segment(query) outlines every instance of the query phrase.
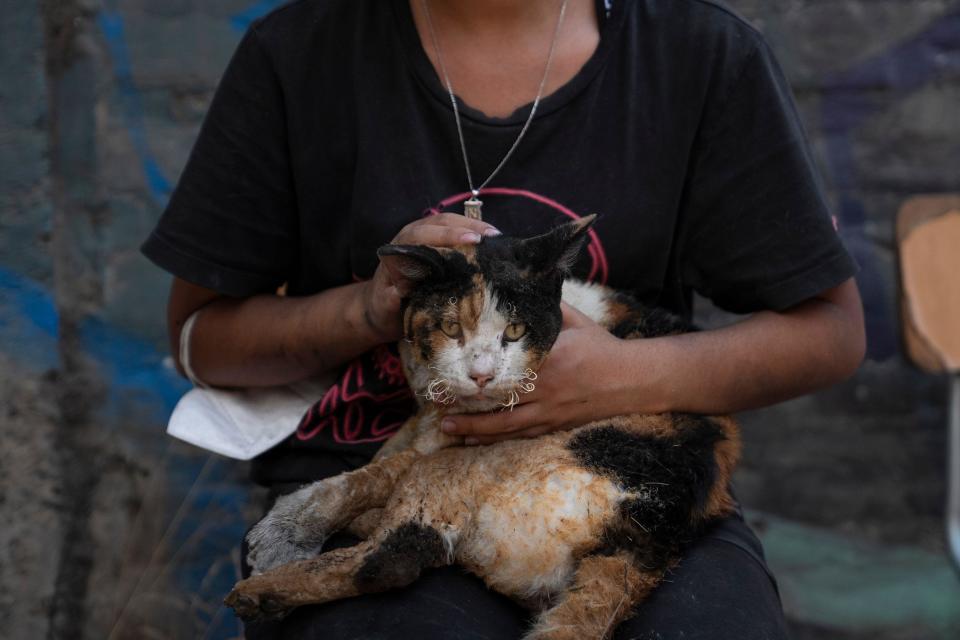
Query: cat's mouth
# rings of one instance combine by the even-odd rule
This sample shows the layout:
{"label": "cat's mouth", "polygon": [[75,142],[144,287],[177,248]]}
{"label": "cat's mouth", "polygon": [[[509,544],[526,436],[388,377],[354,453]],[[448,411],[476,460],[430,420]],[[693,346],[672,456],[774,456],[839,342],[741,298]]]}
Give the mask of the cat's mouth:
{"label": "cat's mouth", "polygon": [[481,412],[492,411],[513,406],[518,400],[519,396],[518,392],[503,388],[493,389],[484,388],[477,392],[470,393],[470,395],[463,394],[456,397],[451,405],[461,407],[469,412]]}
{"label": "cat's mouth", "polygon": [[480,388],[475,387],[469,388],[458,388],[444,380],[431,382],[424,395],[428,399],[437,404],[444,405],[451,405],[464,402],[491,401],[498,401],[511,395],[511,389],[506,389],[499,385]]}
{"label": "cat's mouth", "polygon": [[509,390],[499,389],[494,390],[488,389],[481,389],[480,391],[468,395],[466,394],[460,395],[458,399],[467,402],[491,402],[500,403],[509,399],[511,394]]}
{"label": "cat's mouth", "polygon": [[431,381],[423,395],[431,401],[437,404],[446,406],[455,405],[467,406],[474,410],[511,409],[520,402],[521,396],[535,390],[535,382],[538,377],[536,372],[528,368],[517,378],[513,384],[499,384],[481,387],[473,386],[469,389],[458,389],[446,379],[438,378]]}

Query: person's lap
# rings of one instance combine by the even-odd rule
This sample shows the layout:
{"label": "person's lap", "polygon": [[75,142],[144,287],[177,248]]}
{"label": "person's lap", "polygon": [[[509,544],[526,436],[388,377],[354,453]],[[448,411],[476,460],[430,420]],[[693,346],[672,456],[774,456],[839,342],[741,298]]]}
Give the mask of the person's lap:
{"label": "person's lap", "polygon": [[[489,590],[482,581],[455,566],[429,571],[409,587],[381,594],[372,594],[321,605],[300,608],[280,622],[247,625],[246,637],[250,640],[315,638],[336,639],[372,639],[440,638],[455,640],[495,640],[519,638],[530,625],[531,614],[503,595]],[[758,559],[739,545],[710,535],[688,549],[683,560],[647,601],[639,606],[636,616],[620,625],[615,640],[669,640],[675,638],[714,640],[779,640],[788,637],[776,588]],[[354,542],[345,536],[337,536],[330,548]]]}
{"label": "person's lap", "polygon": [[687,640],[782,640],[788,637],[780,600],[772,579],[762,565],[742,548],[725,540],[708,537],[688,550],[680,565],[637,611],[635,617],[625,622],[614,637],[618,640],[671,640],[678,637]]}

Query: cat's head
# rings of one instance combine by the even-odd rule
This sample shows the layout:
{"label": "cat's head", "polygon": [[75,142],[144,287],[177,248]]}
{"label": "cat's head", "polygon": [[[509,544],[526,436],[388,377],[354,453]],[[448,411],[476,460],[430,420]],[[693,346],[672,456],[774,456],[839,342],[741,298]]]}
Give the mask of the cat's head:
{"label": "cat's head", "polygon": [[483,411],[515,404],[523,392],[529,391],[543,361],[557,337],[561,326],[561,286],[585,241],[595,216],[589,216],[560,226],[543,235],[522,239],[501,236],[485,239],[479,244],[447,249],[418,245],[386,245],[377,254],[395,279],[403,279],[411,286],[403,307],[404,339],[400,345],[408,380],[417,395],[460,411]]}

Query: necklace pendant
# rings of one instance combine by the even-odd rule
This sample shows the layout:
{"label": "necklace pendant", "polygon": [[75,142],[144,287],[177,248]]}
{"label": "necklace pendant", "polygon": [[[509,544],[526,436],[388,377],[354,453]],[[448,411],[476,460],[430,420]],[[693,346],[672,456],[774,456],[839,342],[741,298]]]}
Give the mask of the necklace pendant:
{"label": "necklace pendant", "polygon": [[470,219],[482,220],[482,215],[481,208],[483,203],[475,196],[473,196],[464,202],[464,216]]}

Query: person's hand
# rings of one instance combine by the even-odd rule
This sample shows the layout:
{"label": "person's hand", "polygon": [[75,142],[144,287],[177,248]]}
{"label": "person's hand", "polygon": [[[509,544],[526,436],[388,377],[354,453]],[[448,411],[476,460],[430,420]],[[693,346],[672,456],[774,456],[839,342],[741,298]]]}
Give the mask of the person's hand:
{"label": "person's hand", "polygon": [[466,444],[486,444],[514,438],[533,437],[559,430],[571,429],[591,421],[617,415],[619,409],[613,405],[617,387],[617,357],[623,357],[624,343],[579,311],[563,303],[563,323],[561,332],[539,371],[535,390],[521,397],[521,403],[508,410],[488,413],[450,416],[443,421],[442,428],[447,433],[466,436]]}
{"label": "person's hand", "polygon": [[[370,281],[364,283],[363,300],[363,313],[365,321],[383,343],[398,340],[402,335],[400,312],[401,298],[408,293],[411,283],[395,273],[391,273],[381,262]],[[391,242],[391,244],[410,245],[428,245],[434,247],[450,247],[459,245],[479,243],[483,236],[499,235],[499,231],[488,223],[451,213],[442,213],[415,221],[405,226]]]}

